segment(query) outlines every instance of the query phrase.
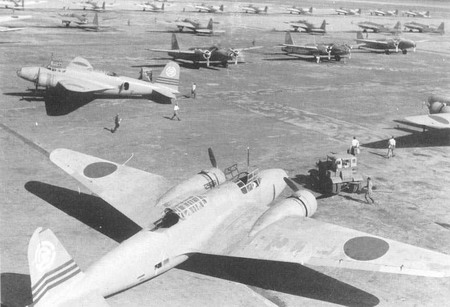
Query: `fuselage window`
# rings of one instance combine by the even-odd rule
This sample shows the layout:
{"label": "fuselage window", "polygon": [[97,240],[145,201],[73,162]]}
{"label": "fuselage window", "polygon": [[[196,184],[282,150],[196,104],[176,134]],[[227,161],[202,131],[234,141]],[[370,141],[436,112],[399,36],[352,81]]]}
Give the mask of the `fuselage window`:
{"label": "fuselage window", "polygon": [[159,263],[155,265],[155,269],[158,269],[162,267],[162,262]]}

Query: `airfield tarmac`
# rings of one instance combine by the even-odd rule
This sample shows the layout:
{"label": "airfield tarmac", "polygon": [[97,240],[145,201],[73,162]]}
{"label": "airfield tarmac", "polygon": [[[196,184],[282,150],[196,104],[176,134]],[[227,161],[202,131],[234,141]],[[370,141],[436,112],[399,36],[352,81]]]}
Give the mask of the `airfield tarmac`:
{"label": "airfield tarmac", "polygon": [[[209,166],[207,147],[213,147],[220,168],[236,163],[245,168],[247,148],[250,147],[250,164],[261,169],[276,167],[283,168],[300,185],[305,185],[305,177],[319,159],[331,152],[345,152],[355,135],[363,146],[359,160],[360,172],[374,179],[376,206],[364,203],[364,194],[347,194],[319,199],[317,219],[441,252],[450,254],[450,195],[448,188],[450,181],[450,134],[446,131],[421,133],[418,129],[399,129],[394,121],[410,115],[427,114],[421,103],[432,93],[448,93],[450,58],[450,35],[403,34],[419,42],[415,53],[388,55],[353,52],[350,60],[317,64],[310,61],[285,59],[274,46],[284,42],[285,21],[307,18],[317,25],[325,18],[329,24],[329,33],[323,37],[294,33],[295,43],[341,41],[353,43],[357,22],[365,20],[391,24],[415,20],[411,18],[373,17],[366,15],[368,9],[374,9],[382,4],[368,1],[340,2],[322,1],[313,5],[319,10],[313,17],[284,15],[281,8],[269,9],[269,15],[224,14],[216,15],[193,13],[185,1],[172,3],[162,15],[129,10],[100,14],[101,23],[112,27],[99,33],[61,28],[54,9],[35,9],[25,12],[34,18],[14,24],[31,26],[19,32],[2,33],[0,46],[1,96],[1,225],[1,284],[2,306],[23,306],[31,303],[27,248],[30,235],[39,226],[52,229],[83,271],[135,230],[116,215],[103,214],[104,203],[50,162],[46,154],[56,148],[68,148],[117,162],[125,161],[133,155],[127,165],[165,176],[176,183]],[[314,271],[295,265],[199,256],[158,278],[107,299],[111,306],[263,306],[326,306],[337,304],[356,306],[445,306],[450,298],[450,280],[316,267]],[[83,56],[96,68],[136,77],[141,66],[151,66],[158,75],[166,61],[161,54],[152,53],[145,48],[169,48],[171,34],[165,31],[171,25],[166,22],[180,16],[195,17],[207,22],[211,15],[227,33],[213,38],[178,34],[180,47],[205,46],[214,43],[236,47],[250,46],[253,40],[265,48],[245,53],[245,64],[195,69],[190,65],[182,65],[179,106],[181,121],[170,121],[172,106],[139,99],[98,99],[70,112],[58,106],[55,112],[41,100],[21,100],[22,95],[32,84],[18,78],[15,72],[21,67],[47,64],[51,54],[67,63],[76,56]],[[398,1],[383,5],[385,9],[430,9],[432,18],[415,21],[434,24],[444,21],[450,26],[450,5],[442,1]],[[345,16],[329,15],[338,6],[362,7],[364,16]],[[392,159],[385,158],[387,140],[392,134],[397,138],[396,156]],[[103,128],[111,128],[116,112],[123,118],[122,125],[114,135]],[[197,82],[198,94],[195,100],[188,98],[191,82]],[[230,6],[238,8],[241,3],[234,2]]]}

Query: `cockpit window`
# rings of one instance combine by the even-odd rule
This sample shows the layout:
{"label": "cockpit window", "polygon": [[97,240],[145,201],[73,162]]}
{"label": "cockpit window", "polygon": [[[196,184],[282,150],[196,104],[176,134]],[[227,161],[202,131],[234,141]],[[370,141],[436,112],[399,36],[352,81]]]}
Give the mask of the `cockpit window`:
{"label": "cockpit window", "polygon": [[260,170],[256,169],[251,172],[250,173],[246,172],[239,173],[239,174],[234,181],[241,190],[242,194],[246,194],[254,189],[259,186],[261,179],[259,176],[259,171]]}

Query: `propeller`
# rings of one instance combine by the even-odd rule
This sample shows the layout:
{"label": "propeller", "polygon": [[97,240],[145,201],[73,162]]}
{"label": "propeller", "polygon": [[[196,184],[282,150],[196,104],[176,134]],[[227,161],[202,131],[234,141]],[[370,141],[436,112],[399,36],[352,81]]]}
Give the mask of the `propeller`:
{"label": "propeller", "polygon": [[394,40],[394,44],[396,52],[397,54],[399,50],[399,45],[400,41],[398,40]]}
{"label": "propeller", "polygon": [[217,168],[217,164],[215,156],[213,151],[212,148],[208,148],[208,152],[209,158],[211,163],[214,168]]}
{"label": "propeller", "polygon": [[239,50],[230,48],[229,53],[229,55],[234,62],[235,65],[237,65],[238,61],[238,57],[240,52]]}
{"label": "propeller", "polygon": [[207,67],[211,66],[210,65],[210,63],[211,51],[209,50],[205,50],[203,53],[203,57],[206,59],[207,63]]}
{"label": "propeller", "polygon": [[287,185],[294,193],[299,191],[299,189],[297,185],[289,178],[288,177],[284,177],[283,179]]}
{"label": "propeller", "polygon": [[329,46],[328,45],[326,51],[328,55],[328,60],[331,60],[331,54],[333,47],[333,45]]}
{"label": "propeller", "polygon": [[35,80],[35,89],[37,92],[38,88],[40,79],[40,69],[39,67]]}

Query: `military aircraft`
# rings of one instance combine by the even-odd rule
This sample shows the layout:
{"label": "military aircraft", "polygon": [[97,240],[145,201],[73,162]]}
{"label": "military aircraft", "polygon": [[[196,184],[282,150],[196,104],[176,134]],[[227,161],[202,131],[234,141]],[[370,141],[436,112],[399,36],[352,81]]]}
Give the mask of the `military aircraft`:
{"label": "military aircraft", "polygon": [[[88,15],[84,14],[70,13],[64,14],[58,13],[58,15],[62,17],[62,23],[67,27],[69,27],[71,23],[73,23],[77,25],[84,25],[88,23],[88,19],[85,17]],[[97,23],[98,25],[98,21],[97,19]],[[94,25],[94,20],[93,23]]]}
{"label": "military aircraft", "polygon": [[[32,17],[31,15],[13,15],[9,16],[0,16],[0,23],[5,23],[11,21],[21,20],[24,19],[28,19]],[[25,28],[15,27],[6,27],[0,26],[0,32],[4,32],[17,31],[24,29]]]}
{"label": "military aircraft", "polygon": [[223,4],[219,6],[208,5],[204,3],[200,4],[202,5],[195,5],[194,8],[200,12],[215,13],[223,12],[224,10],[224,6]]}
{"label": "military aircraft", "polygon": [[[33,303],[35,307],[56,306],[109,306],[105,299],[163,274],[196,254],[202,254],[270,261],[278,261],[306,265],[442,278],[450,276],[450,256],[437,252],[320,221],[311,218],[317,209],[317,201],[311,193],[305,190],[299,190],[282,169],[250,170],[241,173],[235,164],[223,171],[218,168],[213,152],[209,151],[212,168],[205,170],[170,188],[168,182],[164,177],[136,169],[131,167],[67,149],[56,149],[50,153],[50,160],[59,167],[142,228],[94,263],[84,273],[50,229],[37,228],[31,237],[28,247],[28,255]],[[290,197],[277,200],[287,185],[294,191]]]}
{"label": "military aircraft", "polygon": [[294,28],[294,31],[299,32],[299,28],[300,29],[304,30],[302,32],[310,33],[311,34],[325,34],[326,32],[326,20],[323,21],[320,27],[317,27],[305,20],[298,20],[300,21],[292,22],[287,22],[290,26]]}
{"label": "military aircraft", "polygon": [[399,11],[397,10],[399,9],[393,10],[388,11],[380,9],[375,9],[377,10],[372,10],[370,11],[370,15],[381,16],[398,16]]}
{"label": "military aircraft", "polygon": [[363,21],[365,22],[360,22],[358,23],[358,27],[362,28],[364,33],[368,31],[369,30],[373,31],[375,33],[383,33],[381,32],[388,33],[397,33],[402,32],[401,27],[401,23],[397,22],[394,27],[390,27],[386,25],[376,23],[368,21]]}
{"label": "military aircraft", "polygon": [[83,7],[83,11],[84,10],[105,11],[108,7],[109,8],[116,6],[116,3],[106,3],[106,1],[101,2],[99,1],[91,0],[87,0],[85,1],[81,1],[77,3],[75,3]]}
{"label": "military aircraft", "polygon": [[214,24],[212,17],[208,22],[207,26],[202,26],[199,21],[195,19],[185,18],[183,19],[178,19],[175,23],[180,33],[184,30],[182,29],[188,29],[192,31],[197,34],[200,34],[211,35],[224,33],[226,31],[220,30],[214,30],[213,24]]}
{"label": "military aircraft", "polygon": [[165,8],[165,6],[164,1],[161,5],[161,7],[158,7],[156,4],[148,2],[144,2],[142,3],[135,3],[135,5],[141,7],[143,11],[158,12],[163,12]]}
{"label": "military aircraft", "polygon": [[192,61],[196,67],[202,62],[206,62],[206,66],[209,67],[211,63],[221,63],[224,67],[228,67],[228,62],[233,61],[236,65],[238,62],[238,58],[243,50],[247,50],[261,48],[260,46],[256,46],[244,48],[221,48],[217,46],[203,47],[192,47],[186,50],[181,50],[179,46],[177,38],[175,34],[172,34],[171,45],[171,49],[148,49],[156,52],[166,52],[175,60],[183,60]]}
{"label": "military aircraft", "polygon": [[333,59],[339,61],[345,56],[351,57],[351,47],[345,44],[341,44],[331,43],[327,44],[323,43],[317,44],[296,45],[293,41],[292,37],[290,32],[286,32],[285,37],[285,42],[282,46],[281,50],[287,54],[287,55],[304,58],[314,58],[318,64],[321,59],[326,59],[330,60]]}
{"label": "military aircraft", "polygon": [[24,8],[24,0],[19,1],[15,0],[1,0],[0,3],[0,7],[7,8],[5,9],[23,10]]}
{"label": "military aircraft", "polygon": [[410,10],[408,11],[404,11],[403,10],[402,15],[406,15],[408,17],[418,17],[429,18],[430,16],[430,12],[428,11],[414,11]]}
{"label": "military aircraft", "polygon": [[411,33],[414,29],[421,33],[426,33],[424,32],[431,33],[438,33],[442,35],[445,33],[444,26],[444,22],[441,23],[438,27],[436,26],[423,24],[415,22],[409,22],[404,24],[405,30],[409,30]]}
{"label": "military aircraft", "polygon": [[169,62],[154,83],[118,75],[112,72],[96,71],[86,59],[79,57],[75,57],[66,68],[61,68],[60,65],[50,65],[46,67],[24,67],[17,71],[17,75],[21,78],[34,83],[36,90],[40,87],[57,94],[62,94],[67,92],[98,96],[115,97],[139,97],[148,98],[155,93],[166,97],[170,99],[175,99],[178,92],[180,69],[178,64],[174,62]]}
{"label": "military aircraft", "polygon": [[415,126],[421,126],[425,131],[425,128],[438,129],[450,129],[450,97],[446,96],[433,95],[428,98],[428,102],[426,104],[429,110],[429,115],[422,115],[406,117],[405,121]]}
{"label": "military aircraft", "polygon": [[308,8],[304,8],[293,6],[289,8],[286,9],[288,10],[290,14],[302,14],[309,15],[313,13],[313,7]]}
{"label": "military aircraft", "polygon": [[250,5],[242,7],[242,10],[246,13],[256,13],[254,14],[267,13],[268,11],[268,6],[262,7],[257,7],[252,4],[250,4]]}
{"label": "military aircraft", "polygon": [[393,38],[377,40],[364,39],[361,31],[357,32],[357,38],[356,40],[358,48],[373,51],[382,50],[386,54],[390,54],[393,49],[397,54],[401,50],[403,54],[407,54],[407,49],[413,48],[414,52],[416,48],[416,44],[414,41],[396,37],[397,38]]}
{"label": "military aircraft", "polygon": [[360,9],[346,9],[341,7],[341,8],[334,10],[336,11],[338,15],[361,15],[362,10]]}

